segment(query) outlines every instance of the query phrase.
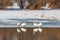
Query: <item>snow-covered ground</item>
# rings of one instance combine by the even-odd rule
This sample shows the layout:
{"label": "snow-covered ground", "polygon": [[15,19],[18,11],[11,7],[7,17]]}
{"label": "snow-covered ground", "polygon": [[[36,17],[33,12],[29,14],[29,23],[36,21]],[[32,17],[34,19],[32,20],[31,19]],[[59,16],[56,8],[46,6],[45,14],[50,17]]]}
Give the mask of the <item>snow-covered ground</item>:
{"label": "snow-covered ground", "polygon": [[[51,22],[47,21],[43,21],[43,25],[44,23],[43,28],[44,26],[47,27],[53,27],[51,26],[56,27],[58,27],[56,26],[60,27],[60,10],[56,10],[58,9],[54,10],[0,10],[0,27],[4,26],[2,27],[8,27],[8,26],[12,27],[16,27],[18,26],[16,24],[21,21],[19,20],[8,20],[11,19],[37,19],[35,18],[39,19],[55,19]],[[32,23],[27,22],[30,20],[25,21],[27,20],[22,20],[29,23],[30,24],[34,23],[33,22],[32,20]],[[31,27],[33,26],[31,25],[27,25]],[[58,20],[59,21],[54,21],[54,20]],[[42,20],[40,20],[40,21],[41,21]],[[39,21],[38,20],[38,22],[39,22]],[[46,24],[45,25],[45,23],[46,23]]]}
{"label": "snow-covered ground", "polygon": [[9,18],[16,19],[20,19],[31,18],[35,18],[44,19],[48,19],[51,18],[49,19],[55,18],[59,20],[60,20],[60,10],[31,10],[33,11],[27,10],[0,10],[0,19],[11,19]]}

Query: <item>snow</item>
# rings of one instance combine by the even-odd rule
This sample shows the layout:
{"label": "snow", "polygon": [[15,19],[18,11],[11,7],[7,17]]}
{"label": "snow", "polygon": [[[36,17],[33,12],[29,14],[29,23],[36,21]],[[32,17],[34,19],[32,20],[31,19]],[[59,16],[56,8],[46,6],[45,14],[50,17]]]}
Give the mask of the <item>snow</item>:
{"label": "snow", "polygon": [[[60,16],[60,10],[56,10],[58,9],[54,10],[0,10],[0,27],[17,27],[17,23],[21,21],[15,20],[7,20],[10,19],[27,19],[31,18],[36,19],[36,18],[39,19],[52,19],[56,20],[54,19],[60,20]],[[60,27],[60,26],[51,26],[53,25],[53,24],[51,25],[45,24],[47,25],[41,26],[43,27]],[[54,24],[55,25],[55,24],[57,25],[60,25],[60,21],[58,23],[56,24],[56,23],[57,22],[53,21]],[[43,22],[47,23],[49,21],[40,21]],[[23,21],[27,21],[29,20],[25,20]],[[33,26],[31,25],[29,26],[31,27]],[[43,16],[43,17],[40,16],[44,15]],[[26,26],[28,27],[29,25]],[[31,23],[31,20],[30,21]],[[51,23],[50,22],[50,24],[51,24]],[[2,25],[1,26],[1,24],[2,24]]]}
{"label": "snow", "polygon": [[[48,18],[52,19],[56,18],[56,19],[60,20],[60,10],[31,10],[33,11],[29,10],[24,10],[26,11],[22,10],[1,10],[0,13],[0,19],[11,19],[9,18],[16,19],[24,19],[29,18],[33,18],[46,19],[50,19]],[[42,17],[40,16],[45,15]]]}

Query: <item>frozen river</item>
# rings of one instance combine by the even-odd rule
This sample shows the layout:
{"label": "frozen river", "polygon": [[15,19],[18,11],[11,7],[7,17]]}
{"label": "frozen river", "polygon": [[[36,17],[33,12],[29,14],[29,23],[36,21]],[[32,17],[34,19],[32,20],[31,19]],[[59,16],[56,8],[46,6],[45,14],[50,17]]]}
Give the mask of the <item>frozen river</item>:
{"label": "frozen river", "polygon": [[[37,22],[42,22],[43,26],[42,24],[42,27],[60,27],[60,10],[31,10],[33,11],[27,10],[0,10],[0,27],[17,27],[16,23],[17,25],[17,23],[23,21],[21,22],[26,22],[28,24],[24,27],[34,27],[33,24],[34,18],[36,21]],[[53,21],[53,19],[54,19],[54,20]]]}

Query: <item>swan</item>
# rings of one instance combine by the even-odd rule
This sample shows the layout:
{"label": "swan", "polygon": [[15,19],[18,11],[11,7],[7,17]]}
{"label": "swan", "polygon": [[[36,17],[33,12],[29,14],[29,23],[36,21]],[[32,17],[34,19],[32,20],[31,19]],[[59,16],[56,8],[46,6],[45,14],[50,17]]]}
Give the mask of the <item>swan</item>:
{"label": "swan", "polygon": [[46,3],[46,6],[42,7],[44,9],[52,9],[49,7],[49,3]]}

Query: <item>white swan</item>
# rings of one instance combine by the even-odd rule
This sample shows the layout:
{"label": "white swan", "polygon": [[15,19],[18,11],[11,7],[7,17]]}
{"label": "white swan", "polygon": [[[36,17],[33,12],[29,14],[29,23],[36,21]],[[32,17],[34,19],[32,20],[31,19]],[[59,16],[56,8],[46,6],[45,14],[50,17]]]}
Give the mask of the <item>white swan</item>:
{"label": "white swan", "polygon": [[46,6],[42,7],[44,9],[50,9],[52,8],[48,7],[49,5],[50,4],[46,3]]}
{"label": "white swan", "polygon": [[12,8],[17,9],[21,8],[19,7],[17,2],[15,2],[14,1],[13,6],[10,7]]}
{"label": "white swan", "polygon": [[29,4],[28,0],[27,2],[26,0],[23,4],[24,9],[26,9],[26,8]]}
{"label": "white swan", "polygon": [[20,9],[20,7],[19,7],[17,2],[15,2],[14,1],[13,6],[7,6],[4,8],[11,8],[16,9]]}

